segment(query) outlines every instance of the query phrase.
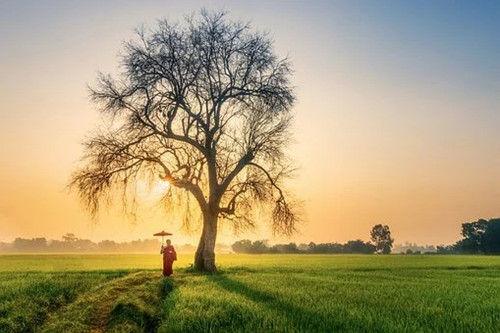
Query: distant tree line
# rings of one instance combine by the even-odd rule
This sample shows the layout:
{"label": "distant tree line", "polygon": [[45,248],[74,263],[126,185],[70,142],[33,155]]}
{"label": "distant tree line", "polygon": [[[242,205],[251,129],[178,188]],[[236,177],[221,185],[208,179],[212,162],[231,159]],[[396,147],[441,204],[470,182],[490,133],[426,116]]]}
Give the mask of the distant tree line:
{"label": "distant tree line", "polygon": [[[120,252],[124,253],[141,252],[155,253],[159,251],[161,243],[158,239],[137,240],[126,242],[117,242],[110,240],[104,240],[96,243],[88,239],[81,239],[77,237],[72,233],[67,233],[59,240],[48,240],[42,237],[29,239],[21,238],[17,238],[11,243],[0,242],[0,252],[7,253],[22,253],[33,252],[56,253],[79,252]],[[177,252],[194,252],[196,248],[192,245],[187,244],[183,245],[176,245]],[[224,245],[216,244],[219,251],[224,251]]]}
{"label": "distant tree line", "polygon": [[[361,240],[352,240],[344,244],[336,243],[323,243],[317,244],[312,242],[308,244],[300,244],[292,243],[284,244],[268,245],[267,241],[258,241],[242,240],[235,242],[232,246],[232,250],[237,253],[307,253],[330,254],[348,254],[353,253],[366,254],[379,253],[386,254],[391,252],[393,245],[393,240],[388,226],[377,224],[372,229],[370,233],[371,237],[371,242],[364,242]],[[399,245],[395,247],[396,252],[404,254],[484,254],[489,255],[500,254],[500,218],[494,218],[489,220],[482,219],[472,222],[463,223],[461,234],[464,238],[451,245],[440,245],[436,247],[428,245],[424,246],[408,243],[404,245]]]}
{"label": "distant tree line", "polygon": [[293,242],[285,244],[268,245],[267,241],[259,240],[253,242],[247,239],[235,242],[232,246],[232,250],[236,253],[261,254],[268,253],[293,254],[298,253],[334,254],[348,254],[346,253],[370,254],[375,253],[376,248],[373,244],[359,240],[352,240],[344,244],[336,243],[321,243],[317,244],[313,242],[298,245]]}
{"label": "distant tree line", "polygon": [[[223,244],[216,244],[216,252],[228,252],[256,254],[273,253],[291,254],[296,253],[327,254],[372,254],[377,252],[384,254],[390,253],[393,247],[393,240],[388,225],[377,224],[370,230],[371,242],[365,242],[361,240],[351,240],[343,244],[339,243],[303,243],[298,245],[294,242],[271,245],[264,240],[251,241],[247,239],[238,241],[230,246]],[[110,240],[104,240],[96,243],[88,239],[80,239],[71,233],[67,233],[59,240],[49,240],[40,237],[31,239],[17,238],[11,243],[0,242],[0,253],[43,252],[47,253],[80,252],[143,252],[156,253],[162,243],[157,239],[138,240],[127,242],[117,242]],[[448,254],[500,254],[500,217],[488,220],[481,219],[477,221],[463,223],[461,233],[463,238],[452,245],[424,246],[408,243],[404,245],[397,245],[394,249],[396,253],[415,254],[427,253]],[[190,244],[175,245],[177,252],[194,252],[196,247]]]}
{"label": "distant tree line", "polygon": [[[224,244],[216,243],[215,250],[220,253],[233,251],[237,253],[301,253],[360,254],[371,254],[376,252],[387,254],[391,252],[393,241],[388,225],[376,224],[370,232],[372,243],[359,240],[350,240],[344,244],[336,243],[323,243],[317,244],[313,242],[299,245],[293,242],[286,244],[269,245],[266,241],[259,241],[241,240],[236,242],[230,247]],[[96,243],[88,239],[80,239],[72,233],[67,233],[59,240],[48,240],[44,238],[35,238],[29,239],[17,238],[11,243],[0,243],[0,252],[18,253],[23,252],[43,252],[47,253],[76,252],[157,252],[161,244],[158,239],[139,240],[121,243],[110,240],[106,240]],[[196,248],[191,244],[175,245],[177,252],[194,252]]]}
{"label": "distant tree line", "polygon": [[247,239],[238,241],[233,244],[231,248],[236,253],[262,254],[267,253],[279,253],[283,254],[304,253],[327,254],[372,254],[377,252],[383,254],[389,254],[393,245],[394,240],[391,235],[390,229],[387,225],[377,224],[372,229],[370,233],[372,242],[365,242],[359,239],[355,240],[351,240],[343,244],[339,243],[323,243],[317,244],[313,242],[298,245],[293,242],[286,244],[269,245],[266,240],[258,240],[253,242]]}

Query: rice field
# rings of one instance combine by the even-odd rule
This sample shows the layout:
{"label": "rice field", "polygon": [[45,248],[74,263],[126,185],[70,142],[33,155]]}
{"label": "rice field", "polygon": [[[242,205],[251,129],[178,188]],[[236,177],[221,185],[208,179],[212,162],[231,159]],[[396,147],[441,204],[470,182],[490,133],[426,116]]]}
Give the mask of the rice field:
{"label": "rice field", "polygon": [[100,255],[0,255],[0,332],[338,332],[498,332],[500,327],[500,257],[484,256],[392,255],[217,255],[219,270],[218,274],[199,274],[191,270],[192,255],[180,255],[171,278],[161,278],[161,256],[136,254]]}

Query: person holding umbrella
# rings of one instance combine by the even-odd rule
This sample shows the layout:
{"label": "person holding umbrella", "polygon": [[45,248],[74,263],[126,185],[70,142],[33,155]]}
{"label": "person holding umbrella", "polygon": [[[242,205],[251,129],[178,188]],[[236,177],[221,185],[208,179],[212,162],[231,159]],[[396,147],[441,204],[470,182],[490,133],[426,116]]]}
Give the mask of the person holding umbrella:
{"label": "person holding umbrella", "polygon": [[156,236],[162,236],[162,244],[160,252],[160,254],[163,254],[163,276],[170,276],[173,272],[173,262],[177,260],[177,257],[176,252],[174,248],[171,244],[171,243],[170,239],[167,239],[167,243],[164,247],[163,242],[163,237],[166,236],[172,235],[173,234],[163,231],[160,232],[153,235]]}
{"label": "person holding umbrella", "polygon": [[174,248],[171,244],[171,240],[167,239],[166,243],[166,247],[162,245],[160,252],[163,256],[163,276],[170,276],[173,272],[173,262],[177,260],[177,257],[176,252]]}

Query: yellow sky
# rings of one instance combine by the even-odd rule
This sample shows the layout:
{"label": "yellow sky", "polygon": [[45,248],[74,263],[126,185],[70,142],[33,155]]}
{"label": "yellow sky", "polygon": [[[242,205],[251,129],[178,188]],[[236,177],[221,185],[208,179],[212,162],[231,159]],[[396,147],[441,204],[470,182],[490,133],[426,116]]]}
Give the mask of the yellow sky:
{"label": "yellow sky", "polygon": [[[285,10],[278,2],[256,6],[251,2],[220,2],[217,8],[227,8],[232,18],[250,20],[256,28],[270,31],[275,40],[278,54],[291,56],[295,70],[293,81],[297,89],[295,142],[290,151],[300,168],[299,177],[290,184],[305,203],[305,222],[292,240],[299,242],[342,242],[358,238],[368,241],[370,228],[377,223],[389,224],[397,244],[406,241],[428,244],[452,243],[460,238],[460,224],[467,221],[500,216],[500,143],[498,139],[500,94],[499,47],[495,32],[498,24],[487,7],[465,15],[468,9],[451,4],[434,7],[424,4],[390,6],[382,1],[380,5],[319,2],[311,6],[301,2],[288,2]],[[140,3],[125,2],[118,8],[112,2],[75,4],[27,1],[0,4],[1,34],[0,131],[0,241],[41,236],[56,240],[69,231],[82,238],[126,240],[149,237],[161,229],[174,230],[177,242],[195,242],[199,234],[183,235],[177,224],[144,206],[137,222],[132,223],[118,213],[119,208],[104,213],[95,225],[80,206],[74,193],[68,193],[65,186],[82,153],[80,143],[100,120],[87,95],[86,85],[94,82],[98,70],[115,72],[121,42],[132,37],[132,29],[142,23],[152,23],[160,16],[177,19],[203,5],[197,1],[165,4],[157,1]],[[237,237],[278,241],[264,228]],[[235,238],[226,230],[221,233],[221,242],[231,243]]]}

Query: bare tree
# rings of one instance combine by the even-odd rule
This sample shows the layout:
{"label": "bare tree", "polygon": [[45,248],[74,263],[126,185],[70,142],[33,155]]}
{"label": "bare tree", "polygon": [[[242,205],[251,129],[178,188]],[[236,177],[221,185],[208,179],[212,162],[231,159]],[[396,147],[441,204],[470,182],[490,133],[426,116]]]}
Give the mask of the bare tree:
{"label": "bare tree", "polygon": [[[275,232],[289,234],[294,231],[298,216],[283,187],[283,180],[290,176],[291,168],[284,151],[290,139],[291,112],[294,96],[289,80],[291,69],[288,59],[278,60],[274,53],[272,42],[266,34],[251,31],[248,24],[228,21],[225,13],[212,13],[202,10],[199,15],[186,18],[184,24],[171,24],[164,19],[153,31],[137,30],[138,38],[126,44],[122,60],[124,70],[118,79],[100,73],[97,86],[91,89],[91,99],[99,104],[103,115],[109,116],[109,126],[91,137],[84,144],[84,166],[72,175],[71,185],[77,189],[84,204],[95,214],[101,202],[121,188],[122,199],[131,193],[127,190],[139,178],[153,175],[169,182],[174,191],[194,198],[198,206],[203,227],[195,258],[195,268],[212,272],[216,269],[214,249],[220,220],[227,220],[236,228],[246,228],[254,226],[252,211],[257,203],[271,206],[272,226]],[[178,200],[172,204],[182,204],[177,196],[165,196],[165,200]]]}

